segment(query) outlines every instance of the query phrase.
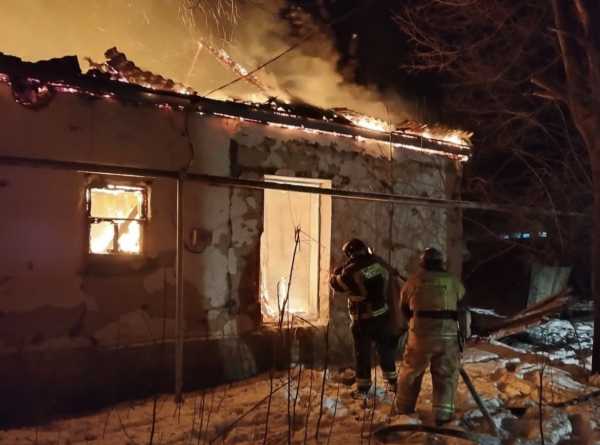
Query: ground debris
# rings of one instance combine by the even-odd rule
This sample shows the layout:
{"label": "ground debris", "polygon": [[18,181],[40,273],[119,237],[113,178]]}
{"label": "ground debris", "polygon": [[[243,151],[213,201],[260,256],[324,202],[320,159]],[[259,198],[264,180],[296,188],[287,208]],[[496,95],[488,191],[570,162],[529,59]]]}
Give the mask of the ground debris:
{"label": "ground debris", "polygon": [[[307,444],[314,445],[317,421],[320,415],[319,442],[328,441],[330,445],[347,445],[359,442],[387,425],[404,425],[387,436],[388,443],[460,445],[471,443],[494,444],[500,439],[494,437],[464,383],[460,382],[455,420],[444,428],[454,431],[447,434],[432,429],[433,421],[431,406],[431,376],[426,372],[416,413],[406,416],[391,415],[395,395],[386,392],[380,370],[374,371],[373,377],[378,383],[372,390],[367,405],[353,399],[350,394],[354,389],[351,370],[328,373],[323,387],[323,370],[295,369],[289,373],[278,373],[271,384],[268,374],[240,382],[186,395],[186,402],[178,408],[170,395],[158,396],[154,443],[177,445],[200,442],[207,443],[218,437],[217,443],[246,445],[262,443],[268,418],[267,443],[287,443],[289,430],[292,444]],[[600,391],[587,385],[587,369],[593,330],[591,323],[576,323],[574,328],[567,321],[555,320],[524,332],[517,338],[503,339],[513,346],[497,341],[477,343],[465,351],[463,364],[506,443],[513,445],[540,445],[540,372],[542,377],[542,428],[545,445],[600,444],[600,415],[593,407],[592,400]],[[118,405],[99,413],[40,426],[0,432],[0,443],[72,444],[121,445],[125,443],[149,444],[153,413],[153,398]],[[551,357],[568,357],[565,351],[576,349],[583,359],[564,362]],[[280,387],[267,406],[269,389]],[[575,331],[581,348],[574,346]]]}

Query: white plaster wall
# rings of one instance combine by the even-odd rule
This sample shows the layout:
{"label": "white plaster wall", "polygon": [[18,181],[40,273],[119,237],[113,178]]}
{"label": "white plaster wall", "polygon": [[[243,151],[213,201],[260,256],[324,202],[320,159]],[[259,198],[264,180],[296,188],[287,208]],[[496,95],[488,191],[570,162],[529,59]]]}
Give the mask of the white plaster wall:
{"label": "white plaster wall", "polygon": [[[173,261],[175,246],[175,182],[167,179],[151,180],[150,208],[151,218],[145,230],[144,243],[145,256],[162,263],[138,276],[129,272],[124,277],[117,259],[104,257],[102,266],[109,264],[116,271],[113,278],[93,273],[83,280],[89,266],[98,267],[87,255],[84,188],[87,182],[84,174],[73,172],[0,166],[0,179],[5,186],[0,189],[0,314],[0,343],[5,351],[16,350],[15,334],[2,338],[3,328],[21,327],[26,348],[39,349],[52,343],[57,347],[75,344],[68,337],[68,328],[77,323],[82,307],[86,308],[83,331],[94,338],[100,346],[112,347],[116,344],[149,344],[162,335],[162,298],[166,274],[169,315],[173,310]],[[123,105],[113,99],[83,100],[72,94],[58,94],[48,109],[36,112],[14,103],[8,84],[0,83],[0,155],[15,156],[173,170],[186,166],[193,153],[191,172],[229,175],[229,135],[237,129],[225,120],[185,114],[165,108]],[[187,286],[188,336],[206,336],[207,318],[217,318],[222,311],[208,315],[207,311],[214,306],[222,306],[229,297],[228,274],[231,262],[229,249],[230,189],[187,183],[185,193],[185,224],[188,229],[199,228],[212,233],[210,244],[201,255],[185,253],[185,278]],[[166,338],[173,338],[174,327],[171,319],[167,324]],[[220,337],[227,320],[220,320],[218,328]],[[133,269],[144,266],[133,261]],[[230,326],[229,335],[237,333]],[[50,338],[62,337],[60,343]]]}
{"label": "white plaster wall", "polygon": [[[92,263],[85,251],[84,188],[88,179],[81,173],[0,166],[0,201],[0,346],[5,351],[16,351],[16,336],[21,335],[26,349],[90,345],[82,336],[93,338],[100,347],[156,342],[162,335],[162,319],[165,297],[167,314],[166,338],[172,338],[174,331],[173,257],[175,248],[175,181],[155,178],[151,183],[151,215],[144,246],[152,266],[133,264],[134,273],[111,263],[112,269]],[[240,177],[260,178],[263,171],[272,174],[278,169],[287,169],[297,174],[332,180],[335,189],[388,192],[381,182],[393,182],[395,192],[443,197],[444,176],[435,164],[446,162],[413,151],[395,149],[393,171],[388,170],[390,150],[387,144],[313,134],[275,126],[258,125],[239,120],[186,114],[166,108],[124,105],[114,99],[84,100],[72,94],[59,93],[47,109],[35,112],[14,103],[8,85],[0,82],[0,155],[16,156],[173,170],[185,167],[193,156],[190,172],[229,176],[232,144],[239,148]],[[247,314],[255,310],[253,290],[254,259],[262,226],[262,191],[213,187],[189,182],[185,188],[185,239],[193,228],[203,231],[209,243],[201,254],[185,252],[186,335],[190,337],[231,336],[258,328]],[[389,204],[333,199],[332,258],[337,262],[342,241],[351,236],[366,237],[384,257],[391,249],[393,262],[402,270],[418,250],[432,243],[444,248],[445,222],[443,210],[397,206],[391,219]],[[390,221],[394,221],[393,240],[389,240]]]}
{"label": "white plaster wall", "polygon": [[85,211],[85,199],[82,188],[83,174],[40,169],[34,177],[29,169],[19,168],[1,168],[0,177],[6,183],[0,190],[0,287],[0,312],[18,312],[31,311],[44,303],[48,304],[48,290],[52,289],[51,303],[54,307],[63,308],[73,307],[83,302],[80,273],[82,268],[84,237],[84,224],[78,215]]}

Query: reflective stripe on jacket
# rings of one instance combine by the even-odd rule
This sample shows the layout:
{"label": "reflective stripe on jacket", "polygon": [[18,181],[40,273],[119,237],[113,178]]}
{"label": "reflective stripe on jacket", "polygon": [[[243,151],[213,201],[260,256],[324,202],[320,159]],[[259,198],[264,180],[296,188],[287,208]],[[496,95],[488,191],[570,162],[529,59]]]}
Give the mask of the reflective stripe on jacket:
{"label": "reflective stripe on jacket", "polygon": [[409,326],[410,335],[421,337],[456,337],[457,333],[456,319],[451,316],[457,309],[457,303],[465,295],[465,289],[461,281],[455,276],[447,272],[434,272],[421,269],[409,277],[402,290],[401,299],[401,305],[409,308],[412,313]]}
{"label": "reflective stripe on jacket", "polygon": [[348,292],[348,304],[350,316],[353,320],[371,318],[386,313],[389,309],[386,302],[387,298],[387,285],[389,274],[386,268],[378,261],[377,257],[370,255],[363,255],[356,258],[350,259],[344,266],[340,274],[331,276],[330,285],[336,292]]}

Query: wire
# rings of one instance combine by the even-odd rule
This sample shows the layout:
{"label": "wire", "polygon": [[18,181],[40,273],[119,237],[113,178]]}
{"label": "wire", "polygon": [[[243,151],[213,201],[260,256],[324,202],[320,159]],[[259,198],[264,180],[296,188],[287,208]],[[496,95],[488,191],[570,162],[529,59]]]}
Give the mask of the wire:
{"label": "wire", "polygon": [[[254,69],[243,76],[239,77],[228,83],[209,92],[201,97],[205,98],[212,94],[230,86],[248,77],[292,51],[303,43],[315,36],[319,32],[317,30],[293,45],[283,52]],[[368,0],[367,2],[357,7],[346,14],[331,22],[328,26],[331,27],[339,23],[368,6],[377,1],[378,0]]]}

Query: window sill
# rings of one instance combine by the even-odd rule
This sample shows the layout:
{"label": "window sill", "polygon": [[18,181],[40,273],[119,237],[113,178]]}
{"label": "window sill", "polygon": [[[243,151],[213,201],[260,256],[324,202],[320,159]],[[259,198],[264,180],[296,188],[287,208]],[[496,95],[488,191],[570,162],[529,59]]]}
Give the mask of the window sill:
{"label": "window sill", "polygon": [[86,260],[86,274],[97,275],[101,276],[108,275],[124,275],[135,274],[146,268],[149,263],[149,258],[142,254],[98,254],[88,253]]}
{"label": "window sill", "polygon": [[[306,327],[326,328],[328,320],[321,318],[315,315],[308,315],[304,316],[300,316],[290,317],[289,322],[289,328]],[[262,327],[267,330],[272,330],[278,328],[279,321],[270,319],[266,320],[263,319],[261,322]],[[286,315],[283,320],[282,329],[288,328],[288,320]]]}

